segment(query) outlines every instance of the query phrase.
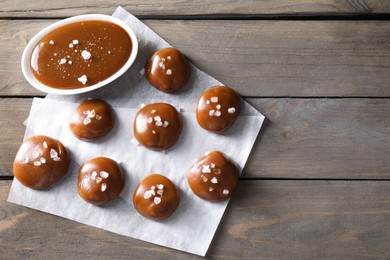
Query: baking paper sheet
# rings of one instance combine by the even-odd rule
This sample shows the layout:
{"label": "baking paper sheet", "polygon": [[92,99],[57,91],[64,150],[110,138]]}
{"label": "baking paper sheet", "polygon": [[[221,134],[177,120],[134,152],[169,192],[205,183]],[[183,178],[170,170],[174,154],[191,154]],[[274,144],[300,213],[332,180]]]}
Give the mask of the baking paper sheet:
{"label": "baking paper sheet", "polygon": [[[198,126],[194,112],[195,104],[201,93],[211,86],[224,85],[192,65],[192,78],[180,93],[168,94],[159,91],[149,85],[144,76],[140,72],[148,57],[157,50],[169,46],[166,42],[140,21],[119,6],[113,15],[123,20],[131,26],[139,40],[139,53],[135,63],[122,77],[106,87],[88,94],[73,96],[61,96],[49,95],[44,99],[34,98],[29,117],[26,121],[26,138],[34,134],[47,135],[60,140],[69,150],[72,158],[71,166],[67,175],[49,189],[44,191],[37,191],[24,187],[14,178],[8,201],[124,235],[195,254],[205,256],[226,208],[228,202],[214,203],[204,201],[193,194],[186,181],[186,172],[194,161],[208,151],[221,150],[239,165],[241,171],[244,167],[264,119],[262,115],[242,99],[242,111],[232,128],[222,134],[209,133]],[[166,152],[151,151],[132,142],[134,138],[132,128],[134,117],[141,104],[163,101],[173,104],[179,109],[185,126],[177,144]],[[126,185],[120,197],[102,207],[93,206],[80,198],[77,193],[77,172],[81,164],[96,156],[104,156],[112,158],[120,163],[126,175]],[[152,173],[160,173],[171,179],[179,188],[181,199],[179,207],[169,219],[160,222],[152,221],[141,216],[135,211],[132,201],[134,190],[142,178]],[[113,106],[116,118],[116,125],[110,134],[97,142],[81,142],[71,134],[67,122],[79,103],[89,97],[102,98]]]}

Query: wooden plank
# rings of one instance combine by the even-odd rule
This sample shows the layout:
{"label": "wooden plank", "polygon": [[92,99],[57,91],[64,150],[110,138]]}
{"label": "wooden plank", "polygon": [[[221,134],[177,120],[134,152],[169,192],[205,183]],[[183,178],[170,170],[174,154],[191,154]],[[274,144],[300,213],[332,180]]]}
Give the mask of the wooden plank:
{"label": "wooden plank", "polygon": [[102,0],[97,4],[94,0],[76,1],[66,1],[58,2],[39,0],[34,1],[12,0],[2,0],[0,3],[0,17],[63,17],[91,13],[96,13],[111,14],[116,8],[119,5],[139,16],[206,16],[219,17],[229,15],[274,15],[285,14],[289,15],[302,14],[359,14],[390,13],[390,4],[388,1],[376,0],[359,0],[349,1],[327,0],[302,1],[284,0],[258,1],[253,0],[239,1],[230,0],[218,1],[206,0],[208,1],[191,1],[187,0],[177,1],[163,1],[159,0],[149,1],[136,0],[131,2],[122,0],[112,1],[106,0]]}
{"label": "wooden plank", "polygon": [[[238,189],[229,206],[208,253],[208,257],[222,259],[356,259],[390,259],[388,243],[390,236],[390,182],[351,181],[254,181],[240,181]],[[115,258],[116,259],[141,258],[162,259],[192,259],[197,257],[188,254],[157,246],[148,243],[118,235],[6,202],[11,181],[0,181],[0,243],[3,259],[51,259],[55,258],[68,259],[88,258],[101,259]]]}
{"label": "wooden plank", "polygon": [[[243,96],[298,96],[373,96],[377,97],[390,96],[390,47],[390,21],[177,21],[147,20],[147,24],[169,42],[182,51],[201,69],[228,85],[235,87]],[[33,35],[53,21],[31,20],[2,20],[0,24],[1,33],[0,38],[0,95],[43,95],[29,86],[21,73],[20,58],[25,45]]]}
{"label": "wooden plank", "polygon": [[[303,178],[354,179],[390,179],[390,173],[390,119],[389,115],[390,107],[390,99],[295,99],[281,98],[279,99],[247,99],[253,106],[264,114],[267,119],[252,152],[242,177],[247,178]],[[12,176],[12,162],[23,137],[24,129],[22,123],[28,115],[31,99],[0,99],[1,129],[5,129],[0,133],[1,158],[0,175]]]}

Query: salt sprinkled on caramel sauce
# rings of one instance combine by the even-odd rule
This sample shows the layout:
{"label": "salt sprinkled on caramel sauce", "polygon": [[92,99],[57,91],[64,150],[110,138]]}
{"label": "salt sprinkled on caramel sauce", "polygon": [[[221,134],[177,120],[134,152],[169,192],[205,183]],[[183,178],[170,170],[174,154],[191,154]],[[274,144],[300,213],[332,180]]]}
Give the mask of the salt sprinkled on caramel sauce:
{"label": "salt sprinkled on caramel sauce", "polygon": [[123,28],[110,22],[104,21],[93,20],[74,23],[63,26],[49,33],[40,40],[32,53],[30,66],[35,77],[42,83],[50,87],[60,89],[75,89],[93,85],[108,78],[117,72],[127,61],[130,56],[132,49],[132,43],[130,37]]}

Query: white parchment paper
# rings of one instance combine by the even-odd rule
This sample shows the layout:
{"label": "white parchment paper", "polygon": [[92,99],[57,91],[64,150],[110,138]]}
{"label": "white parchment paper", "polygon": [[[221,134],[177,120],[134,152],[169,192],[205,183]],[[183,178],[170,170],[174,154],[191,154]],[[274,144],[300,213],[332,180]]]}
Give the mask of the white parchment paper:
{"label": "white parchment paper", "polygon": [[[149,242],[203,256],[207,251],[226,208],[228,202],[212,203],[200,199],[191,192],[186,180],[186,172],[194,161],[208,151],[220,150],[233,159],[243,169],[265,117],[242,99],[242,111],[232,128],[222,134],[209,133],[198,126],[194,112],[197,99],[209,86],[224,85],[192,65],[192,75],[189,82],[180,93],[168,94],[159,91],[149,85],[144,76],[139,73],[149,57],[157,50],[170,45],[139,20],[119,6],[113,15],[123,20],[131,26],[139,40],[139,53],[135,63],[122,77],[106,87],[91,93],[77,96],[61,96],[49,95],[44,99],[34,98],[29,117],[26,121],[26,138],[34,134],[47,135],[60,140],[69,150],[72,158],[71,166],[67,175],[49,189],[44,191],[37,191],[24,187],[14,178],[8,201],[117,233]],[[165,153],[149,150],[130,141],[134,139],[132,128],[134,117],[141,104],[161,101],[174,104],[180,111],[185,126],[177,144]],[[126,185],[120,197],[102,207],[93,206],[80,198],[77,193],[77,172],[82,163],[96,156],[110,157],[120,163],[126,175]],[[171,179],[179,188],[181,199],[179,207],[169,219],[160,222],[152,221],[141,216],[135,211],[132,201],[134,190],[141,179],[152,173],[160,173]],[[116,118],[116,125],[110,134],[97,142],[81,142],[71,134],[67,122],[79,103],[88,97],[102,98],[113,106]]]}

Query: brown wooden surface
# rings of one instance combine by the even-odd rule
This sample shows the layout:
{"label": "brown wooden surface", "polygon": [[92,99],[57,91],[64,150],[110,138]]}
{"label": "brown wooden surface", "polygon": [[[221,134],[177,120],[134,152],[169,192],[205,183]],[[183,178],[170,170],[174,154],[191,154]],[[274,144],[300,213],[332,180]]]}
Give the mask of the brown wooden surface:
{"label": "brown wooden surface", "polygon": [[253,1],[161,1],[46,1],[2,0],[0,7],[0,259],[131,259],[135,258],[164,259],[192,259],[198,257],[115,234],[6,202],[12,179],[12,161],[22,140],[25,128],[23,122],[28,115],[33,96],[44,95],[29,86],[21,73],[20,58],[25,44],[39,30],[62,17],[88,13],[111,14],[119,4],[141,18],[149,26],[174,46],[184,52],[195,65],[226,84],[233,87],[250,103],[266,116],[266,120],[246,166],[237,192],[233,198],[206,257],[217,259],[390,259],[390,1],[374,0],[339,1],[333,0],[296,1],[288,0]]}
{"label": "brown wooden surface", "polygon": [[[389,75],[390,63],[390,21],[222,21],[180,21],[146,20],[146,24],[156,31],[171,44],[182,51],[200,68],[221,81],[234,87],[244,96],[293,96],[297,97],[330,96],[344,96],[377,97],[390,96],[390,79]],[[0,48],[6,55],[0,56],[0,77],[3,81],[0,85],[0,95],[43,95],[29,86],[20,71],[20,58],[25,45],[35,33],[56,20],[0,20]]]}
{"label": "brown wooden surface", "polygon": [[[352,181],[241,181],[238,189],[227,211],[208,253],[208,258],[223,259],[349,259],[385,259],[390,254],[387,239],[390,235],[389,221],[390,217],[390,182]],[[5,202],[10,188],[10,181],[1,181],[0,186],[0,243],[3,259],[67,259],[84,258],[103,259],[114,258],[133,259],[138,258],[161,259],[194,259],[198,257],[143,242],[104,231],[50,215]]]}
{"label": "brown wooden surface", "polygon": [[[242,177],[247,178],[296,178],[359,179],[390,179],[390,118],[390,99],[321,99],[261,98],[250,98],[246,100],[264,114],[267,119],[251,155]],[[32,99],[10,99],[0,99],[1,128],[5,130],[0,133],[0,142],[2,163],[0,167],[0,176],[12,176],[12,162],[23,136],[24,130],[22,123],[28,116]]]}
{"label": "brown wooden surface", "polygon": [[132,1],[118,0],[114,2],[107,0],[96,1],[92,0],[76,1],[53,1],[37,0],[33,1],[19,0],[2,0],[0,3],[0,17],[25,17],[27,12],[28,17],[62,17],[90,13],[97,13],[110,14],[120,5],[136,15],[141,16],[202,16],[209,15],[217,17],[227,15],[286,14],[355,14],[386,13],[390,12],[390,3],[385,0],[352,0],[348,1],[330,0],[305,0],[301,1],[289,0],[275,0],[265,1],[247,0],[243,1],[229,0],[218,1],[208,0],[200,1],[182,0],[178,1],[156,0],[149,1],[137,0]]}

